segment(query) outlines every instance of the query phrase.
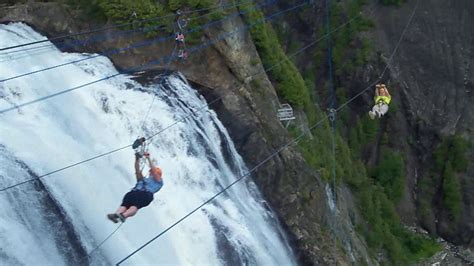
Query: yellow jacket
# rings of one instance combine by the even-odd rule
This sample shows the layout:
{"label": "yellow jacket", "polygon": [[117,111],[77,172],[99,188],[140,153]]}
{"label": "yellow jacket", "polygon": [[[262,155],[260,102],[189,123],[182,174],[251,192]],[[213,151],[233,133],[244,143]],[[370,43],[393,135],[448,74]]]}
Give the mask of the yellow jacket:
{"label": "yellow jacket", "polygon": [[375,103],[377,104],[381,102],[387,105],[389,105],[389,104],[391,100],[391,96],[389,95],[387,96],[375,96],[374,99]]}

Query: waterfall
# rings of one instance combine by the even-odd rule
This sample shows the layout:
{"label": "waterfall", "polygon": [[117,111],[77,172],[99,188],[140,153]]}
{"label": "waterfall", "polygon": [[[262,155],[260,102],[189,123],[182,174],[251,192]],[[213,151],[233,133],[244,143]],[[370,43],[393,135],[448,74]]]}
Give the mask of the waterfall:
{"label": "waterfall", "polygon": [[[0,192],[0,204],[4,206],[0,220],[0,262],[8,264],[41,264],[56,265],[83,264],[108,265],[117,262],[247,172],[246,167],[226,130],[213,111],[205,106],[206,102],[186,81],[180,74],[171,74],[161,82],[138,83],[133,75],[122,75],[37,103],[26,106],[0,115],[0,183],[2,188],[127,145],[139,136],[149,136],[171,125],[177,123],[150,140],[149,152],[163,172],[164,185],[150,205],[140,210],[136,216],[128,219],[114,235],[89,257],[86,256],[117,226],[106,219],[105,215],[116,210],[124,196],[135,184],[133,150],[129,148],[47,176],[39,180]],[[248,177],[182,222],[128,260],[126,265],[150,264],[199,264],[210,265],[229,264],[290,265],[296,263],[286,238],[273,213],[268,207],[255,184]],[[0,110],[118,73],[109,59],[103,56],[47,71],[0,83]],[[0,52],[0,79],[87,57],[91,54],[64,53],[53,46],[48,50],[18,49]],[[0,48],[46,39],[24,23],[0,25]],[[144,119],[151,105],[150,114]]]}

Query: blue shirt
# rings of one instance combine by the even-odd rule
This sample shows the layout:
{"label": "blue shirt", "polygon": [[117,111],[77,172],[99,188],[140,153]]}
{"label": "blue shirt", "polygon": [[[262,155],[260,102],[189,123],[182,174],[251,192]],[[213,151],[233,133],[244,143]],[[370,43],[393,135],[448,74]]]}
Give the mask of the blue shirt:
{"label": "blue shirt", "polygon": [[149,176],[138,182],[137,183],[133,189],[134,190],[143,190],[148,192],[155,193],[159,191],[162,187],[163,186],[163,182],[161,179],[159,182],[155,180],[155,178]]}

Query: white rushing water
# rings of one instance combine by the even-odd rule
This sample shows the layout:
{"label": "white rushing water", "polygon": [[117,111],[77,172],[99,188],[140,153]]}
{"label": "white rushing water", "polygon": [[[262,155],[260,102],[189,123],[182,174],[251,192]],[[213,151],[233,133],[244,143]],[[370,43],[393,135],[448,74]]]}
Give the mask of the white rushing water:
{"label": "white rushing water", "polygon": [[[141,209],[136,216],[127,220],[123,226],[88,259],[86,255],[118,226],[105,219],[106,214],[115,211],[124,196],[134,185],[133,150],[129,148],[46,177],[39,183],[28,183],[0,193],[0,264],[49,265],[67,265],[83,262],[108,265],[117,262],[218,192],[224,187],[246,172],[246,167],[237,152],[227,132],[212,110],[196,111],[207,103],[180,76],[168,76],[164,86],[139,84],[127,76],[120,76],[54,98],[0,114],[0,189],[131,143],[138,136],[148,136],[191,114],[188,118],[153,138],[149,151],[163,171],[164,186],[150,206]],[[254,183],[247,179],[241,182],[194,214],[128,260],[125,265],[151,264],[196,265],[290,265],[295,263],[291,250],[272,212],[267,208]],[[117,73],[109,59],[100,57],[56,69],[0,83],[0,110]],[[0,52],[0,79],[86,57],[88,54],[64,53],[54,48],[39,53],[32,49],[14,53]],[[0,48],[46,38],[24,24],[0,25]],[[148,118],[142,126],[144,116],[152,102],[154,92],[157,95]]]}

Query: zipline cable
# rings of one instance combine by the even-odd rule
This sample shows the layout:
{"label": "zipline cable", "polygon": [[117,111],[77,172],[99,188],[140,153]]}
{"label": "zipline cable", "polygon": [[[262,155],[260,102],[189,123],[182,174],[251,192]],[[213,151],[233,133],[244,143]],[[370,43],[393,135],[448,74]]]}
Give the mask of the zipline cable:
{"label": "zipline cable", "polygon": [[[170,36],[164,37],[159,37],[149,40],[129,45],[125,47],[113,49],[107,50],[109,51],[104,51],[100,54],[95,54],[79,59],[63,63],[40,69],[12,76],[2,79],[0,79],[0,83],[35,74],[65,66],[73,64],[92,59],[103,56],[109,56],[121,53],[122,52],[137,48],[140,48],[148,46],[157,44],[174,38],[174,32]],[[212,25],[228,20],[232,19],[239,16],[244,13],[236,12],[232,14],[224,17],[224,18],[209,22],[205,24],[185,32],[187,34],[211,27]],[[255,6],[247,12],[250,12],[258,8],[276,3],[276,0],[270,0]]]}
{"label": "zipline cable", "polygon": [[[72,164],[38,176],[37,178],[32,178],[4,188],[0,189],[0,192],[5,191],[10,189],[30,182],[35,181],[58,172],[80,165],[85,163],[108,155],[128,148],[132,146],[131,144],[125,146],[100,154],[95,156]],[[188,115],[183,117],[182,119],[178,120],[164,128],[149,136],[145,139],[149,140],[160,134],[179,123],[183,121],[195,114],[219,101],[223,97],[218,97],[213,100],[207,104],[202,106],[192,113]],[[294,10],[296,8],[294,7],[278,12],[272,15],[273,16],[266,17],[267,19],[278,14],[282,14],[282,12],[286,12],[290,10]],[[272,69],[275,65],[266,70],[265,70],[254,75],[258,75],[264,73]],[[301,53],[303,49],[300,49],[299,51],[293,54],[294,55]],[[295,7],[301,7],[304,4],[301,4]],[[307,46],[303,48],[307,49],[311,46]],[[254,23],[251,25],[255,25],[258,23]],[[282,62],[276,63],[281,64]]]}
{"label": "zipline cable", "polygon": [[91,257],[92,254],[97,250],[115,234],[120,228],[123,224],[124,223],[120,223],[112,232],[108,234],[106,238],[104,239],[94,248],[87,254],[87,257]]}
{"label": "zipline cable", "polygon": [[[245,174],[240,177],[216,194],[184,216],[176,222],[171,225],[147,242],[135,250],[117,263],[116,265],[119,265],[124,262],[131,257],[151,243],[160,237],[187,218],[204,206],[209,203],[237,183],[242,180],[256,170],[261,166],[270,160],[292,144],[296,143],[310,131],[318,127],[327,119],[329,119],[330,113],[316,123],[311,126],[308,131],[303,132],[298,136],[284,145],[276,151],[271,154],[255,166]],[[409,20],[406,25],[405,29],[403,30],[397,45],[388,61],[384,70],[385,71],[391,63],[400,43],[405,35],[406,31],[411,23],[413,17],[416,12],[419,0],[417,0],[416,5]],[[345,103],[335,110],[335,113],[339,111],[351,101],[352,99],[345,102]],[[364,91],[374,86],[372,84],[362,91]],[[374,84],[379,81],[375,81]]]}
{"label": "zipline cable", "polygon": [[[162,63],[166,63],[170,60],[174,60],[175,56],[164,56],[157,60],[153,60],[143,65],[142,65],[127,69],[123,73],[118,73],[95,80],[72,88],[64,90],[51,94],[26,102],[19,104],[13,104],[13,106],[0,110],[0,114],[2,114],[19,108],[25,106],[29,105],[49,99],[60,95],[74,91],[78,89],[92,85],[115,77],[124,74],[147,70],[148,67]],[[189,49],[190,52],[194,51],[198,51],[210,46],[219,41],[238,32],[254,26],[258,24],[263,23],[268,19],[273,19],[274,17],[293,10],[307,4],[307,0],[304,0],[303,3],[273,14],[267,17],[262,18],[256,22],[246,26],[240,27],[233,31],[223,34],[219,37],[204,44]]]}
{"label": "zipline cable", "polygon": [[[60,49],[71,48],[87,45],[101,41],[113,39],[120,36],[127,35],[128,38],[130,33],[140,33],[162,29],[163,26],[148,26],[130,30],[122,31],[117,32],[105,35],[106,34],[99,35],[82,40],[81,39],[73,40],[69,42],[65,43],[51,43],[43,45],[30,47],[6,52],[0,53],[0,57],[2,56],[6,57],[7,56],[30,51],[39,53],[27,54],[27,56],[35,55],[45,53],[52,49],[56,47]],[[5,61],[13,61],[24,57],[11,58],[8,60],[2,60]]]}
{"label": "zipline cable", "polygon": [[[91,34],[104,31],[111,29],[118,28],[135,24],[140,23],[152,21],[160,19],[168,18],[176,16],[174,14],[167,15],[161,16],[156,17],[133,21],[134,22],[129,22],[121,24],[117,24],[100,28],[98,29],[76,33],[63,35],[50,38],[51,39],[30,42],[12,46],[0,48],[0,51],[3,51],[27,46],[46,42],[51,41],[55,41],[67,38],[74,37]],[[224,6],[218,6],[212,7],[204,8],[193,10],[183,12],[180,14],[188,14],[222,8]],[[247,2],[252,2],[252,0],[248,0]],[[231,5],[236,5],[235,3]],[[246,2],[242,2],[245,4]]]}
{"label": "zipline cable", "polygon": [[[219,192],[194,209],[190,212],[168,227],[150,240],[128,255],[123,259],[115,265],[119,265],[131,257],[145,247],[163,235],[174,227],[193,214],[201,208],[209,203],[222,194],[234,185],[248,176],[257,169],[277,155],[282,151],[294,143],[300,140],[306,133],[302,133],[296,138],[284,145],[279,149],[263,160],[246,173],[234,181]],[[324,120],[323,118],[317,123],[308,129],[311,130],[321,125]]]}

